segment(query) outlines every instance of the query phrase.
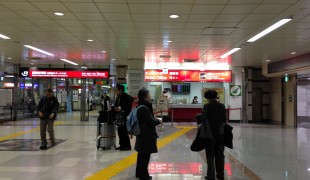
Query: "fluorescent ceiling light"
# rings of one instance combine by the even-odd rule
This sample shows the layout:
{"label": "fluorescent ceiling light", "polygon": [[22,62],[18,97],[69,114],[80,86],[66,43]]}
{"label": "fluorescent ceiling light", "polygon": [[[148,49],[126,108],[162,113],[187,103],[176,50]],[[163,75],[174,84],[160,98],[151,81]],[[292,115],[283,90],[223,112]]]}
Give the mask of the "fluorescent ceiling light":
{"label": "fluorescent ceiling light", "polygon": [[94,41],[91,39],[86,40],[89,42],[90,42]]}
{"label": "fluorescent ceiling light", "polygon": [[5,75],[5,77],[10,77],[11,78],[15,76],[13,75]]}
{"label": "fluorescent ceiling light", "polygon": [[104,53],[106,53],[106,51],[101,51]]}
{"label": "fluorescent ceiling light", "polygon": [[87,69],[87,67],[85,66],[80,67],[83,69]]}
{"label": "fluorescent ceiling light", "polygon": [[78,65],[78,64],[73,62],[66,59],[60,59],[60,60],[64,61],[73,65]]}
{"label": "fluorescent ceiling light", "polygon": [[270,62],[272,60],[267,59],[266,62]]}
{"label": "fluorescent ceiling light", "polygon": [[13,58],[9,57],[7,59],[11,60]]}
{"label": "fluorescent ceiling light", "polygon": [[226,58],[228,56],[241,49],[242,48],[233,48],[233,49],[229,51],[221,56],[219,57],[222,58]]}
{"label": "fluorescent ceiling light", "polygon": [[296,54],[296,52],[291,52],[292,55]]}
{"label": "fluorescent ceiling light", "polygon": [[173,41],[170,40],[165,41],[169,43]]}
{"label": "fluorescent ceiling light", "polygon": [[179,18],[179,16],[177,15],[170,15],[170,18],[175,19],[175,18]]}
{"label": "fluorescent ceiling light", "polygon": [[112,59],[110,60],[115,61],[117,59]]}
{"label": "fluorescent ceiling light", "polygon": [[2,34],[0,34],[0,38],[5,39],[11,39],[11,38]]}
{"label": "fluorescent ceiling light", "polygon": [[64,16],[64,13],[58,12],[53,13],[58,16]]}
{"label": "fluorescent ceiling light", "polygon": [[269,33],[285,24],[293,19],[281,19],[281,20],[277,22],[261,32],[249,39],[247,42],[253,42],[268,34]]}
{"label": "fluorescent ceiling light", "polygon": [[50,56],[54,56],[55,55],[48,52],[35,47],[28,45],[23,45],[28,48],[42,53]]}

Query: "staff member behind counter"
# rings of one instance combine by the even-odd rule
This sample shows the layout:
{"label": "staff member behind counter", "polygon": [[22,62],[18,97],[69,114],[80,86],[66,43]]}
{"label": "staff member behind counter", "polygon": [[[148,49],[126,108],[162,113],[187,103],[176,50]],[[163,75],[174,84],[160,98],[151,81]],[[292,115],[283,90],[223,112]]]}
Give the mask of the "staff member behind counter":
{"label": "staff member behind counter", "polygon": [[195,95],[192,101],[192,104],[198,104],[198,97],[196,96]]}

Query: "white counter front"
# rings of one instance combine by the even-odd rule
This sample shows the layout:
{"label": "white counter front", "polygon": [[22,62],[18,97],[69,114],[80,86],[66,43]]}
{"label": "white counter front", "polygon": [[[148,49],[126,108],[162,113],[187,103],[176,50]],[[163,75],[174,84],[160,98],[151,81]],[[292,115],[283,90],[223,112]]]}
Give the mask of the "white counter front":
{"label": "white counter front", "polygon": [[169,107],[174,109],[179,108],[187,108],[185,109],[192,108],[196,108],[194,109],[199,108],[203,108],[203,105],[201,104],[169,104]]}

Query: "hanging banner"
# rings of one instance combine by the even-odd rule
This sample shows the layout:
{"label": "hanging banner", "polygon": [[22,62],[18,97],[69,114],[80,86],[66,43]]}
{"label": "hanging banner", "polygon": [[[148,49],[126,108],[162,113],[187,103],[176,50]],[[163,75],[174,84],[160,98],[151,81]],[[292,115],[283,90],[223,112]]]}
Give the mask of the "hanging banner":
{"label": "hanging banner", "polygon": [[154,81],[159,82],[173,81],[177,82],[181,81],[194,82],[231,82],[232,78],[232,74],[231,70],[207,70],[203,71],[195,70],[168,70],[168,72],[164,74],[162,70],[151,70],[147,69],[146,71],[145,69],[145,81],[150,82]]}

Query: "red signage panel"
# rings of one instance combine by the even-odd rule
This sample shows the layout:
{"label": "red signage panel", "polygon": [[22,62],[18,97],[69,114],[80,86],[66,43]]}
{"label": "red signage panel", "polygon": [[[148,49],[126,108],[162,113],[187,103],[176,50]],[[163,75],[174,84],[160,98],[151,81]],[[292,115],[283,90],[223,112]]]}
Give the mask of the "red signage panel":
{"label": "red signage panel", "polygon": [[199,82],[203,81],[207,82],[231,82],[232,80],[232,74],[231,70],[207,70],[203,71],[195,70],[170,70],[166,71],[160,70],[145,70],[145,81],[150,82],[154,81],[163,82],[167,81],[170,82],[178,81]]}
{"label": "red signage panel", "polygon": [[108,71],[88,71],[70,70],[67,71],[63,70],[29,70],[29,77],[34,78],[108,78],[109,76],[109,75]]}

